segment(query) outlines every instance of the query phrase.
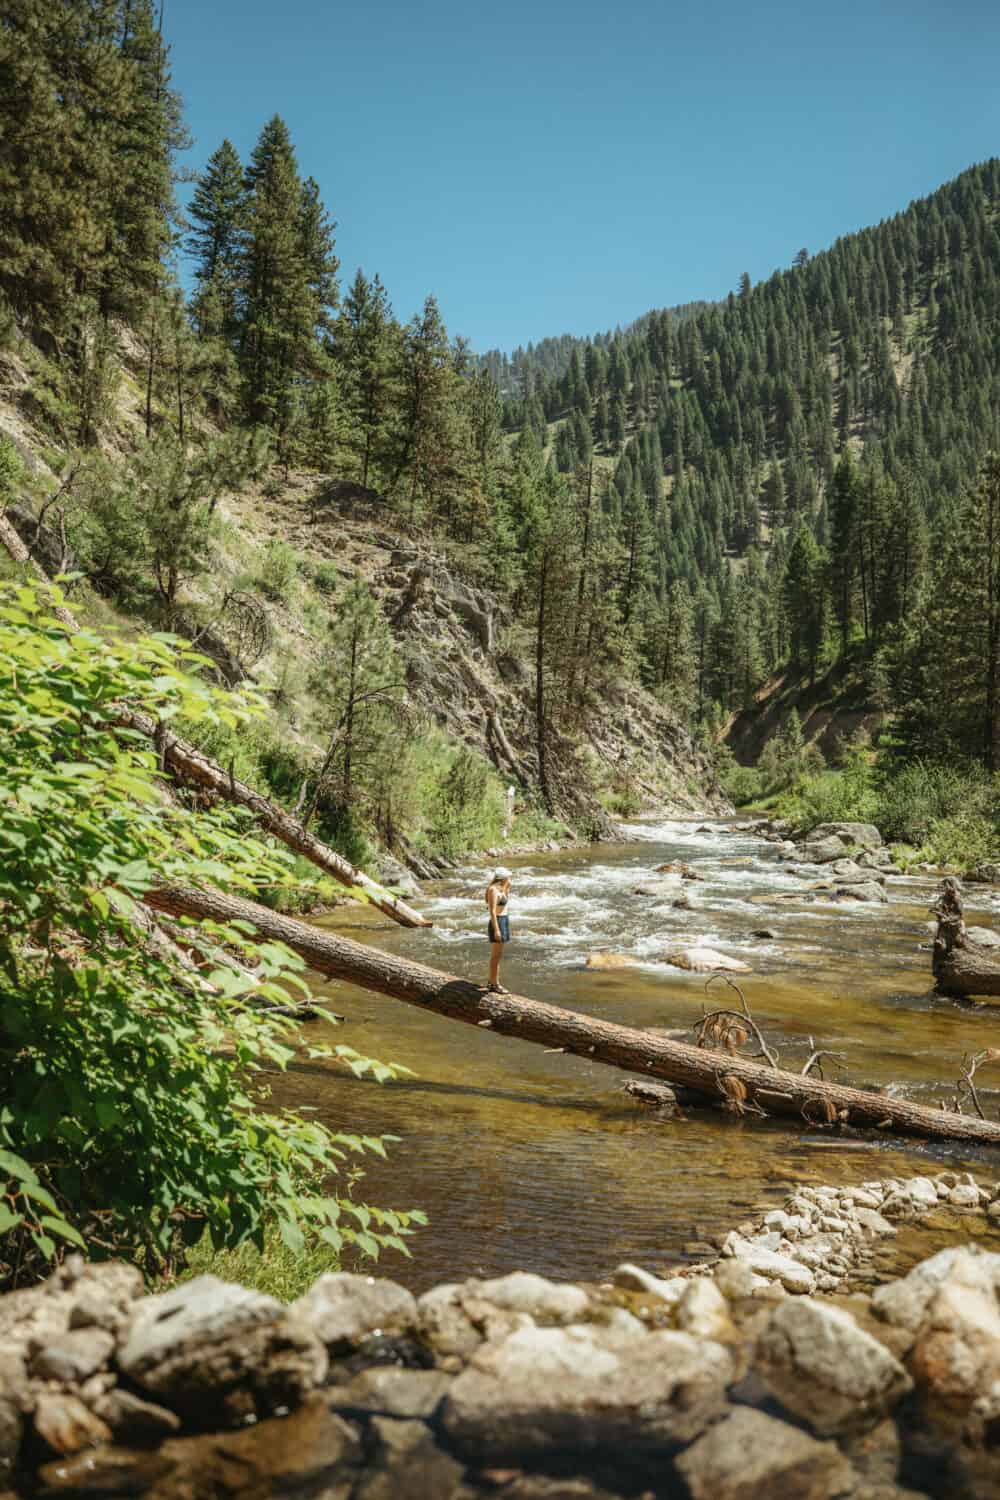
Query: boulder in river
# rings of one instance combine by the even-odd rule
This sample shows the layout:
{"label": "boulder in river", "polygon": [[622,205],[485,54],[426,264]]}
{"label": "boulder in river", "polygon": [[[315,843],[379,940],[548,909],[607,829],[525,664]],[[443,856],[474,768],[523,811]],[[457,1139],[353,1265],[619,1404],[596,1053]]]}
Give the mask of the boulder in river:
{"label": "boulder in river", "polygon": [[847,845],[837,834],[821,838],[812,838],[798,845],[798,855],[805,862],[815,864],[823,864],[844,858]]}
{"label": "boulder in river", "polygon": [[887,902],[888,898],[882,886],[874,881],[838,882],[834,892],[838,899],[847,899],[860,902],[883,903]]}
{"label": "boulder in river", "polygon": [[[966,936],[972,941],[983,947],[995,948],[1000,946],[1000,934],[993,930],[977,926],[967,927]],[[937,924],[931,922],[931,927],[936,931]]]}
{"label": "boulder in river", "polygon": [[637,960],[627,955],[613,952],[599,952],[588,955],[585,962],[585,967],[594,969],[615,970],[636,966]]}
{"label": "boulder in river", "polygon": [[880,832],[874,825],[858,822],[828,822],[818,825],[809,831],[808,838],[812,841],[838,835],[844,842],[861,848],[871,850],[881,847],[883,842]]}
{"label": "boulder in river", "polygon": [[661,961],[689,972],[704,973],[715,971],[742,972],[750,972],[750,966],[742,960],[721,954],[707,947],[693,946],[687,948],[671,950],[663,956]]}
{"label": "boulder in river", "polygon": [[681,877],[678,875],[661,878],[660,880],[645,882],[634,888],[633,894],[650,897],[658,897],[662,898],[676,894]]}

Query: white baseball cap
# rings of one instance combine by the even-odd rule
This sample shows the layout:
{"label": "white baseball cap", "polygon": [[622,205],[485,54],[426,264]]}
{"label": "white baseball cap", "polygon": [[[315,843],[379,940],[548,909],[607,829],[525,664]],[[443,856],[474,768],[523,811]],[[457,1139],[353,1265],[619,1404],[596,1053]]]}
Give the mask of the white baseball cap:
{"label": "white baseball cap", "polygon": [[495,868],[491,880],[492,882],[503,881],[511,879],[511,871],[502,865]]}

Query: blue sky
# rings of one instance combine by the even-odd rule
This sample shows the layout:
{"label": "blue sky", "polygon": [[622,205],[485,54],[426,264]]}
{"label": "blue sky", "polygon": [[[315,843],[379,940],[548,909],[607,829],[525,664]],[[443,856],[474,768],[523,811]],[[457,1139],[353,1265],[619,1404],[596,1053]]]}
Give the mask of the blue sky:
{"label": "blue sky", "polygon": [[789,262],[800,245],[815,252],[843,233],[888,216],[973,163],[1000,152],[1000,94],[994,73],[1000,50],[1000,5],[991,0],[853,0],[834,6],[809,0],[594,3],[590,0],[508,0],[504,5],[444,0],[331,1],[165,0],[174,74],[196,142],[187,162],[196,169],[227,134],[245,159],[267,117],[278,111],[289,123],[303,173],[314,175],[335,218],[343,277],[379,271],[400,317],[409,318],[429,291],[437,296],[450,332],[467,336],[477,349],[506,348],[560,332],[591,333],[628,321],[654,306],[724,296],[746,269],[755,281]]}

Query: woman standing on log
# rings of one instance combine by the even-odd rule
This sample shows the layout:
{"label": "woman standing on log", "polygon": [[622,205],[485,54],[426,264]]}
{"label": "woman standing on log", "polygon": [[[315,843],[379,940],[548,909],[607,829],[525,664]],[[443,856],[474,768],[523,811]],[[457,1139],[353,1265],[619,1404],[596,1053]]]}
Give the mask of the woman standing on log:
{"label": "woman standing on log", "polygon": [[499,970],[504,944],[510,940],[510,930],[509,917],[506,913],[510,892],[511,872],[504,867],[498,867],[494,871],[485,893],[485,899],[489,914],[487,935],[491,943],[491,954],[488,992],[502,994],[510,993],[499,983]]}

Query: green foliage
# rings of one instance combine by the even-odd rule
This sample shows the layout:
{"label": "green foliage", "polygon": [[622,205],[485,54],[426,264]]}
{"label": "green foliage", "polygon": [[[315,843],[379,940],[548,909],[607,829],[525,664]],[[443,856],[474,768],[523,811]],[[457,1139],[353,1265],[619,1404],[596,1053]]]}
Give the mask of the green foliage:
{"label": "green foliage", "polygon": [[209,1274],[274,1297],[289,1303],[304,1295],[321,1275],[338,1271],[341,1264],[339,1252],[322,1243],[303,1250],[292,1250],[274,1233],[266,1236],[263,1249],[247,1241],[233,1249],[215,1249],[207,1235],[186,1253],[184,1270],[176,1279],[180,1284],[202,1274]]}
{"label": "green foliage", "polygon": [[292,599],[295,593],[300,574],[299,558],[295,550],[282,540],[272,540],[264,550],[256,580],[260,589],[269,599],[287,605]]}
{"label": "green foliage", "polygon": [[757,768],[763,790],[771,793],[795,786],[806,775],[822,767],[823,759],[818,747],[806,744],[797,712],[793,708],[782,729],[768,740],[760,756]]}
{"label": "green foliage", "polygon": [[0,511],[6,503],[15,499],[24,477],[23,465],[13,443],[4,436],[0,436]]}
{"label": "green foliage", "polygon": [[972,830],[984,819],[996,819],[999,810],[998,789],[994,779],[979,767],[915,761],[891,772],[880,786],[878,807],[879,825],[885,838],[920,845],[933,836],[935,828],[950,822],[955,830],[964,823]]}
{"label": "green foliage", "polygon": [[434,850],[452,857],[495,843],[502,835],[505,813],[505,793],[493,769],[482,757],[462,747],[439,767],[428,800],[429,813],[426,836]]}
{"label": "green foliage", "polygon": [[[243,816],[186,810],[160,796],[155,750],[139,735],[113,732],[116,703],[128,699],[166,722],[179,716],[238,728],[254,711],[253,701],[232,699],[190,675],[203,659],[161,635],[130,643],[105,640],[86,629],[71,634],[49,612],[61,595],[11,583],[0,587],[0,781],[6,792],[0,835],[0,1069],[5,1083],[0,1122],[0,1282],[9,1285],[39,1276],[65,1244],[83,1240],[92,1256],[126,1254],[157,1275],[207,1232],[216,1248],[263,1243],[274,1232],[293,1251],[321,1243],[338,1252],[347,1243],[375,1256],[384,1244],[405,1250],[413,1216],[370,1209],[337,1196],[330,1180],[365,1151],[385,1152],[382,1140],[331,1132],[300,1112],[270,1107],[264,1076],[293,1057],[293,1023],[255,1005],[308,993],[299,959],[280,945],[261,941],[243,924],[184,922],[182,940],[201,972],[190,969],[175,946],[150,935],[141,897],[157,881],[205,882],[246,892],[295,883],[288,859],[253,836]],[[336,1048],[353,1071],[382,1078],[400,1071]]]}
{"label": "green foliage", "polygon": [[337,590],[339,583],[339,576],[336,566],[330,562],[322,562],[317,564],[313,572],[313,584],[325,596],[333,595]]}

